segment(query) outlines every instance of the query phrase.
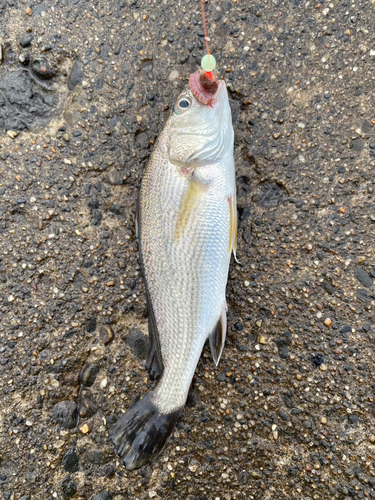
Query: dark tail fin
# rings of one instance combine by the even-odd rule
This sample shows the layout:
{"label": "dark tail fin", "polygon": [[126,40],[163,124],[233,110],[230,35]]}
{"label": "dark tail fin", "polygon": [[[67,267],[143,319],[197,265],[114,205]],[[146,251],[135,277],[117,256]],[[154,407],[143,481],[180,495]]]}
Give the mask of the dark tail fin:
{"label": "dark tail fin", "polygon": [[145,395],[143,399],[137,402],[123,415],[119,419],[110,431],[109,436],[118,453],[127,469],[131,470],[139,468],[159,455],[169,438],[176,424],[182,408],[167,414],[162,414],[152,402],[152,391]]}

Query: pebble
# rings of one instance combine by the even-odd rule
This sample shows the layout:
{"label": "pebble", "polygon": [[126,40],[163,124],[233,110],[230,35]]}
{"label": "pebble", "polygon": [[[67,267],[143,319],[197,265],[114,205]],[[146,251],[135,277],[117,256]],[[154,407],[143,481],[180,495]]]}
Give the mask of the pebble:
{"label": "pebble", "polygon": [[116,470],[113,464],[107,464],[104,469],[104,472],[107,478],[113,478],[115,475]]}
{"label": "pebble", "polygon": [[85,387],[89,387],[93,385],[95,381],[97,375],[99,371],[99,367],[94,364],[87,364],[82,370],[80,376],[80,380],[81,384]]}
{"label": "pebble", "polygon": [[327,364],[326,366],[323,362],[320,366],[320,370],[322,371],[326,371],[327,369]]}
{"label": "pebble", "polygon": [[18,132],[13,130],[9,130],[8,129],[7,134],[10,138],[14,139],[18,136]]}
{"label": "pebble", "polygon": [[359,418],[356,414],[351,413],[348,417],[348,420],[350,424],[356,427],[358,427],[359,422]]}
{"label": "pebble", "polygon": [[99,386],[101,390],[104,390],[106,387],[108,383],[108,382],[107,378],[103,378],[100,382]]}
{"label": "pebble", "polygon": [[77,484],[71,479],[69,475],[62,480],[61,485],[61,491],[64,498],[68,498],[72,497],[76,494],[77,490]]}
{"label": "pebble", "polygon": [[102,326],[100,329],[99,337],[102,343],[105,345],[109,344],[114,338],[114,334],[112,330],[109,326]]}
{"label": "pebble", "polygon": [[328,327],[332,324],[332,321],[329,317],[324,320],[324,324]]}
{"label": "pebble", "polygon": [[56,76],[56,73],[47,60],[42,58],[38,58],[33,60],[32,65],[32,70],[39,78],[49,80],[47,79],[51,79]]}
{"label": "pebble", "polygon": [[68,89],[72,91],[73,90],[80,84],[81,84],[84,78],[84,69],[83,65],[81,61],[77,60],[74,64],[70,73],[68,80]]}
{"label": "pebble", "polygon": [[124,182],[124,174],[121,172],[117,170],[113,170],[107,173],[107,182],[111,185],[122,185]]}
{"label": "pebble", "polygon": [[179,72],[176,70],[172,70],[169,75],[169,77],[168,77],[170,81],[171,81],[175,80],[179,78]]}
{"label": "pebble", "polygon": [[20,40],[20,45],[24,48],[29,47],[34,38],[35,37],[31,34],[24,34]]}
{"label": "pebble", "polygon": [[[98,408],[90,399],[83,397],[81,397],[81,402],[80,406],[79,411],[80,416],[84,418],[89,418],[98,412]],[[83,393],[85,392],[84,390]]]}
{"label": "pebble", "polygon": [[144,335],[142,331],[137,328],[131,328],[127,336],[125,337],[125,341],[129,347],[132,353],[137,357],[142,360],[146,359],[148,353],[149,345],[149,339]]}
{"label": "pebble", "polygon": [[83,425],[79,427],[80,432],[85,435],[86,434],[90,431],[90,429],[88,425],[88,424],[84,423],[86,424],[83,424]]}
{"label": "pebble", "polygon": [[111,494],[106,491],[103,491],[99,493],[92,497],[92,500],[112,500],[112,494]]}
{"label": "pebble", "polygon": [[266,336],[260,336],[259,339],[259,343],[263,344],[261,345],[266,345],[268,341]]}
{"label": "pebble", "polygon": [[367,271],[366,271],[362,268],[357,266],[354,271],[354,275],[356,279],[360,282],[362,286],[369,288],[373,288],[373,280]]}
{"label": "pebble", "polygon": [[92,448],[88,448],[86,451],[85,455],[87,460],[91,463],[98,465],[103,465],[109,462],[112,458],[113,454],[112,449],[107,448],[99,449]]}
{"label": "pebble", "polygon": [[86,323],[86,332],[91,333],[92,333],[96,330],[97,324],[97,320],[95,317],[91,317]]}
{"label": "pebble", "polygon": [[62,427],[66,429],[71,429],[75,427],[77,418],[77,405],[72,401],[63,401],[58,403],[53,407],[52,414],[52,420]]}
{"label": "pebble", "polygon": [[321,366],[324,362],[324,358],[323,354],[319,353],[317,354],[316,354],[312,357],[312,361],[314,366],[317,367]]}
{"label": "pebble", "polygon": [[11,302],[10,303],[14,301],[15,299],[16,298],[12,295],[9,295],[7,300],[9,301],[7,302]]}
{"label": "pebble", "polygon": [[73,473],[78,471],[79,469],[79,457],[74,448],[72,448],[65,454],[62,460],[61,464],[65,471]]}

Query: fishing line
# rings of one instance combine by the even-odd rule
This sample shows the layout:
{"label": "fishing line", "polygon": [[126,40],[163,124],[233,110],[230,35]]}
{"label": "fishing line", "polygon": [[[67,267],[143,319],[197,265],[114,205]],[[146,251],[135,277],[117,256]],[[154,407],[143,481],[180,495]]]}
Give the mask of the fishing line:
{"label": "fishing line", "polygon": [[[215,69],[216,65],[216,61],[214,57],[210,54],[209,45],[207,26],[204,4],[205,0],[201,0],[201,8],[205,39],[207,54],[202,58],[201,62],[201,66],[204,71],[206,71],[206,73],[210,73]],[[210,77],[212,75],[206,75]]]}

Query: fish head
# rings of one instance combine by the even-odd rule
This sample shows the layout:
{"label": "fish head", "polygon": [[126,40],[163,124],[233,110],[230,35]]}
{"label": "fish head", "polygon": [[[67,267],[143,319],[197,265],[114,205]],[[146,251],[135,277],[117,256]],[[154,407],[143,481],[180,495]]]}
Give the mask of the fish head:
{"label": "fish head", "polygon": [[218,163],[226,154],[233,155],[233,140],[234,136],[229,101],[225,81],[218,81],[217,89],[210,104],[204,104],[196,98],[190,86],[180,94],[175,104],[173,113],[170,119],[167,137],[167,149],[170,162],[182,168],[192,168],[210,163]]}

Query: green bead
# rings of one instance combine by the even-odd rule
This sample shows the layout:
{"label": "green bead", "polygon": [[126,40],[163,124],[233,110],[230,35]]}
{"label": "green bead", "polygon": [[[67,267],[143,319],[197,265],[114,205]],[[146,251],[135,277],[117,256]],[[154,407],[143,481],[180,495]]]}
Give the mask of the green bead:
{"label": "green bead", "polygon": [[202,59],[201,62],[201,66],[204,71],[212,71],[215,69],[216,65],[216,61],[213,55],[209,54],[211,55],[206,54]]}

